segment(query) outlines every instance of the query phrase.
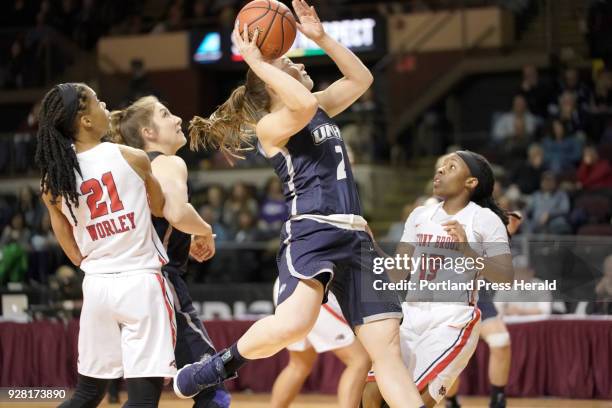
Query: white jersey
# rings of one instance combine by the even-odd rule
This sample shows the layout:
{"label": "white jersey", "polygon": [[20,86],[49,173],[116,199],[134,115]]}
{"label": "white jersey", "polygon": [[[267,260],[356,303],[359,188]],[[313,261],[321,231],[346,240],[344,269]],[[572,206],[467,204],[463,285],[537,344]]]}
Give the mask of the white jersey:
{"label": "white jersey", "polygon": [[459,251],[453,240],[444,230],[443,223],[453,220],[458,221],[464,228],[469,245],[481,257],[490,257],[510,252],[506,229],[500,218],[488,208],[484,208],[472,202],[456,214],[450,215],[443,209],[443,202],[435,205],[417,207],[407,219],[401,241],[415,246],[413,260],[419,264],[412,273],[417,277],[410,280],[420,285],[421,280],[437,283],[447,282],[456,286],[440,290],[409,290],[406,298],[407,302],[430,301],[447,301],[473,304],[476,300],[477,290],[462,290],[457,288],[469,287],[469,281],[476,288],[475,282],[482,264],[467,260]]}
{"label": "white jersey", "polygon": [[80,267],[86,274],[97,274],[139,271],[158,271],[169,260],[151,222],[151,215],[144,182],[123,156],[118,145],[111,143],[102,143],[92,149],[76,154],[83,177],[76,172],[76,189],[80,194],[77,208],[73,204],[72,209],[77,220],[76,225],[66,204],[62,200],[62,211],[73,227],[73,235],[84,258]]}

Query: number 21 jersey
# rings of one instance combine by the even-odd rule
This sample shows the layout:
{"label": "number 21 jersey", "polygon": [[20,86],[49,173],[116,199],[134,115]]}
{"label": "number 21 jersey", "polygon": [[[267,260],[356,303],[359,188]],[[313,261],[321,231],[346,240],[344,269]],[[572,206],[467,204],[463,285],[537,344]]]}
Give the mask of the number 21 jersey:
{"label": "number 21 jersey", "polygon": [[82,176],[76,172],[76,187],[79,194],[78,207],[73,206],[73,211],[77,221],[76,225],[64,201],[62,201],[62,211],[73,227],[73,235],[84,258],[80,267],[85,273],[92,274],[114,273],[136,271],[159,271],[162,265],[167,262],[167,255],[153,227],[144,181],[124,158],[118,145],[111,143],[102,143],[95,147],[77,154]]}

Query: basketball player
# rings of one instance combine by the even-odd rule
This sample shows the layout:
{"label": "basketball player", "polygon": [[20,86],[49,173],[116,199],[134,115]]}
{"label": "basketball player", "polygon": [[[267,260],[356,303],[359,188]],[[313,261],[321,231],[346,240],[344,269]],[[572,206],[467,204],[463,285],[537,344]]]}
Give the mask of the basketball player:
{"label": "basketball player", "polygon": [[152,174],[149,160],[143,151],[100,141],[109,128],[109,113],[93,91],[84,84],[68,83],[55,86],[45,96],[41,105],[36,156],[36,163],[41,169],[41,186],[43,199],[49,211],[53,229],[60,244],[73,263],[84,271],[83,292],[84,300],[80,319],[78,373],[77,389],[71,399],[63,403],[61,407],[96,407],[105,394],[108,380],[123,376],[127,381],[128,400],[124,407],[157,407],[164,379],[176,373],[174,347],[176,330],[171,296],[161,272],[161,266],[167,262],[167,255],[153,228],[150,212],[161,217],[165,210],[163,194],[158,182]]}
{"label": "basketball player", "polygon": [[[152,173],[159,180],[166,199],[166,206],[175,210],[166,213],[174,214],[175,218],[170,220],[176,229],[164,218],[153,217],[153,224],[169,256],[169,262],[161,267],[174,298],[177,326],[177,341],[175,353],[178,368],[216,353],[211,341],[194,307],[185,282],[181,276],[187,271],[187,264],[190,251],[198,261],[205,261],[214,255],[215,247],[211,227],[202,219],[189,202],[189,189],[185,162],[175,154],[187,141],[181,127],[182,120],[173,114],[153,96],[147,96],[139,99],[125,109],[111,113],[111,136],[114,141],[145,150],[151,160]],[[196,395],[194,407],[201,408],[225,408],[230,406],[230,396],[222,383]],[[194,234],[194,241],[192,246],[192,240],[190,234]]]}
{"label": "basketball player", "polygon": [[[481,312],[481,323],[480,338],[488,344],[490,353],[488,367],[488,375],[491,386],[491,392],[489,406],[491,408],[506,408],[506,403],[505,387],[509,378],[511,359],[511,347],[510,336],[506,325],[502,319],[498,316],[498,312],[492,300],[491,294],[484,291],[481,291],[477,305]],[[456,396],[459,386],[460,380],[458,377],[455,382],[447,394],[446,399],[446,408],[461,408]],[[522,221],[522,217],[516,212],[510,212],[508,215],[509,224],[507,226],[508,235],[512,236],[517,231]]]}
{"label": "basketball player", "polygon": [[[433,184],[434,195],[443,199],[441,203],[415,209],[408,218],[398,252],[420,260],[418,273],[417,288],[421,281],[462,283],[475,282],[481,275],[494,282],[509,282],[512,278],[512,264],[506,228],[508,217],[492,198],[494,179],[490,165],[482,156],[468,151],[460,151],[444,157],[442,165],[437,169]],[[446,392],[465,367],[476,347],[480,328],[480,310],[475,306],[477,291],[423,291],[409,290],[403,306],[404,318],[400,332],[403,358],[413,373],[414,379],[426,405],[432,407],[445,396]],[[368,384],[364,400],[364,408],[381,406],[374,384]],[[442,261],[454,260],[456,265],[467,265],[467,259],[472,259],[475,266],[480,259],[481,268],[471,267],[452,268],[443,265]],[[437,264],[431,260],[441,260]]]}
{"label": "basketball player", "polygon": [[[333,293],[328,292],[328,303],[321,306],[319,315],[314,326],[306,338],[288,346],[289,356],[289,363],[275,380],[272,390],[271,403],[272,408],[285,408],[289,406],[298,394],[306,379],[310,374],[318,355],[325,352],[332,351],[346,366],[340,378],[338,386],[338,398],[339,406],[343,408],[353,408],[359,406],[366,376],[371,364],[369,357],[363,347],[355,337],[350,327],[344,318],[339,305]],[[279,280],[275,282],[273,295],[275,304],[277,303]]]}
{"label": "basketball player", "polygon": [[[490,299],[485,301],[478,300],[477,305],[481,312],[481,324],[480,337],[488,344],[490,353],[488,367],[488,374],[491,385],[491,392],[489,406],[491,408],[506,408],[506,402],[505,387],[508,381],[511,361],[510,335],[504,322],[498,315],[497,309]],[[460,380],[457,378],[454,385],[450,390],[446,398],[446,408],[461,408],[456,396]]]}
{"label": "basketball player", "polygon": [[247,25],[242,32],[236,27],[233,34],[233,40],[249,67],[246,84],[234,90],[228,101],[219,107],[208,119],[194,118],[191,123],[192,143],[197,146],[202,144],[220,149],[229,157],[236,157],[242,147],[256,136],[258,149],[268,159],[283,182],[283,188],[290,216],[283,229],[278,259],[280,286],[275,314],[257,321],[230,349],[215,356],[211,359],[182,368],[176,376],[174,384],[176,395],[187,397],[199,392],[201,388],[218,383],[233,375],[244,364],[250,360],[268,357],[306,336],[314,325],[330,284],[344,315],[380,373],[381,391],[392,407],[421,407],[422,402],[408,371],[401,361],[398,335],[401,310],[396,294],[374,291],[372,282],[381,277],[372,273],[375,253],[363,218],[350,164],[346,162],[346,149],[337,126],[331,118],[344,110],[369,88],[373,76],[354,54],[327,35],[314,9],[301,0],[293,0],[293,6],[301,24],[297,27],[332,58],[344,77],[321,92],[311,94],[313,83],[301,64],[294,64],[287,57],[271,61],[264,60],[257,46],[257,32],[249,42]]}

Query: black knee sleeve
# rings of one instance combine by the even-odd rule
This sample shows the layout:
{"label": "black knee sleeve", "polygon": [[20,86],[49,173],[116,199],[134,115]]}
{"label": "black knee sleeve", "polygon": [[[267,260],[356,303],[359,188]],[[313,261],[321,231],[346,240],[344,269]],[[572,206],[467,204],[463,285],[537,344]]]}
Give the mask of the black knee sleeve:
{"label": "black knee sleeve", "polygon": [[123,408],[157,408],[163,386],[163,377],[149,377],[147,378],[134,378],[126,379],[127,390],[128,394],[128,401],[124,404]]}
{"label": "black knee sleeve", "polygon": [[77,386],[74,394],[70,400],[66,401],[59,406],[59,408],[93,408],[97,407],[104,397],[109,380],[104,379],[100,379],[84,376],[79,374],[78,379]]}

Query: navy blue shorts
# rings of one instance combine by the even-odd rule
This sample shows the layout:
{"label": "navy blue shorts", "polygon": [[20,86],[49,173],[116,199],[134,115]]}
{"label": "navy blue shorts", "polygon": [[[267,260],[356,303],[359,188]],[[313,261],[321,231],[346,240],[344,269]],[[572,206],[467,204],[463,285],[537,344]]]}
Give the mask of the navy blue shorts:
{"label": "navy blue shorts", "polygon": [[481,321],[496,317],[498,314],[497,310],[493,302],[494,297],[496,292],[492,290],[487,290],[481,289],[479,292],[479,299],[477,303],[477,307],[481,310]]}
{"label": "navy blue shorts", "polygon": [[481,321],[484,321],[483,322],[488,319],[496,317],[498,314],[497,310],[494,304],[490,301],[480,301],[480,299],[477,303],[477,307],[480,309],[481,313]]}
{"label": "navy blue shorts", "polygon": [[[199,361],[206,356],[210,356],[216,353],[214,346],[195,309],[186,284],[178,270],[164,266],[162,270],[173,295],[177,327],[177,340],[175,354],[177,368]],[[194,407],[201,408],[227,408],[230,404],[230,395],[223,384],[205,390],[194,397]]]}
{"label": "navy blue shorts", "polygon": [[332,290],[338,301],[348,323],[353,327],[372,321],[388,318],[402,318],[402,311],[399,296],[393,291],[374,291],[374,280],[388,281],[387,275],[377,275],[373,273],[374,257],[378,256],[374,250],[370,236],[365,232],[342,229],[327,223],[307,219],[287,221],[281,233],[281,244],[277,258],[279,273],[279,289],[278,304],[280,304],[293,293],[299,281],[305,279],[316,279],[322,282],[325,288],[324,304],[327,297],[327,290]]}

